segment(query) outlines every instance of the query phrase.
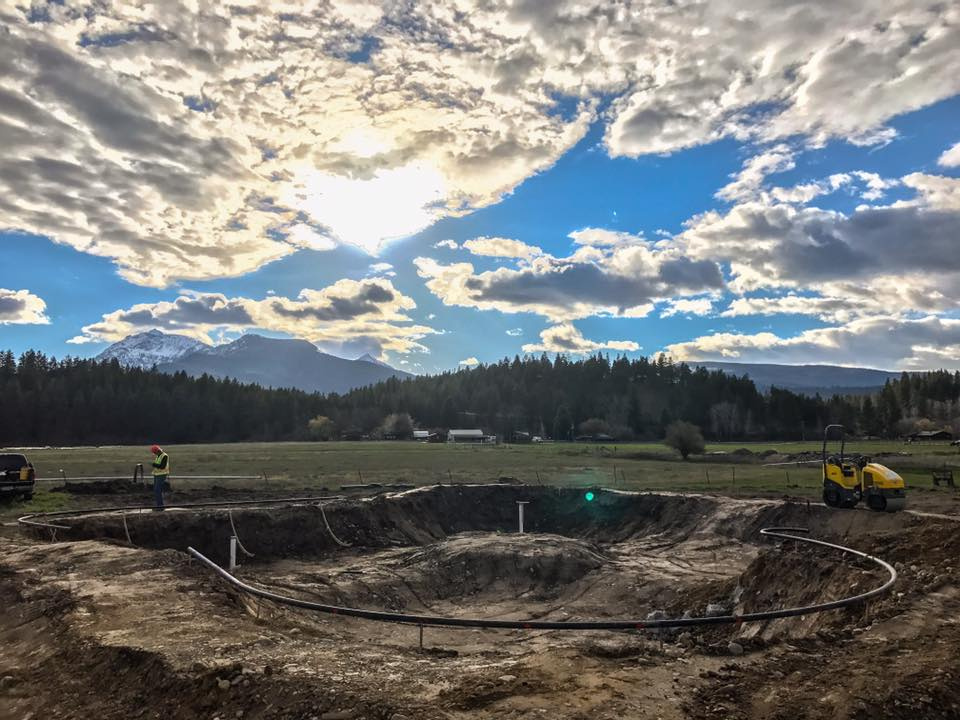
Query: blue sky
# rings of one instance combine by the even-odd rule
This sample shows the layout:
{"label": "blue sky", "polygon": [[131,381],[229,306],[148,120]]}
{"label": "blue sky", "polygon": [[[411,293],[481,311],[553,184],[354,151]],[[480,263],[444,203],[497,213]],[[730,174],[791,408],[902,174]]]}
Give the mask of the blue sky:
{"label": "blue sky", "polygon": [[[340,6],[336,28],[309,12],[295,18],[266,3],[250,16],[158,15],[145,25],[119,5],[80,15],[54,4],[46,14],[17,17],[6,53],[28,59],[0,85],[0,135],[11,149],[0,163],[0,348],[89,356],[128,334],[157,327],[217,344],[246,332],[303,337],[343,357],[371,352],[404,369],[427,373],[528,352],[655,354],[664,351],[679,359],[860,365],[889,369],[960,367],[960,122],[960,46],[954,9],[884,3],[807,7],[791,21],[760,2],[751,12],[768,34],[750,33],[734,9],[659,11],[664,32],[649,34],[649,19],[622,16],[614,28],[570,8],[489,4],[458,25],[429,3],[401,24],[376,4]],[[231,40],[213,33],[210,60],[191,68],[190,27],[220,28],[225,23],[254,37],[239,54],[218,54]],[[279,26],[285,39],[278,49],[266,43]],[[617,51],[626,38],[648,50]],[[431,45],[418,30],[430,26],[436,37]],[[180,63],[182,79],[163,69]],[[705,39],[691,47],[683,32]]]}

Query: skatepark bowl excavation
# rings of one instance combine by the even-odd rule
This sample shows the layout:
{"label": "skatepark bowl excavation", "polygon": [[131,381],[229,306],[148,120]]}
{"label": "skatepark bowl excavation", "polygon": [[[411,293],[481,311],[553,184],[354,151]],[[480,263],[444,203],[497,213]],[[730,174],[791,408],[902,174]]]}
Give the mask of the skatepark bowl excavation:
{"label": "skatepark bowl excavation", "polygon": [[[0,603],[11,609],[1,623],[0,716],[220,718],[574,718],[959,717],[960,689],[953,661],[959,649],[956,522],[948,518],[835,510],[802,502],[498,485],[432,487],[364,498],[313,498],[172,508],[162,513],[131,509],[26,517],[0,560]],[[760,534],[768,528],[805,528],[820,544],[774,535]],[[854,602],[822,612],[780,613],[854,597]],[[235,579],[210,565],[230,566],[231,537],[237,538]],[[525,533],[518,533],[518,504],[523,503]]]}

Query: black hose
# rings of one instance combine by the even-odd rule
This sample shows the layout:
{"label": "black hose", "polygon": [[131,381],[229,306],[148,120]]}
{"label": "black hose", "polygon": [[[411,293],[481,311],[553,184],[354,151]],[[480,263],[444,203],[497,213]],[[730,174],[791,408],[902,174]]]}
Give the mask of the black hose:
{"label": "black hose", "polygon": [[848,547],[786,533],[809,532],[803,528],[773,527],[760,530],[761,535],[808,543],[837,550],[869,560],[886,570],[889,576],[883,585],[864,593],[838,600],[799,607],[733,615],[652,620],[601,620],[565,621],[526,620],[522,621],[432,616],[368,610],[323,604],[281,595],[249,585],[218,566],[192,547],[188,547],[189,554],[200,561],[240,591],[250,595],[282,604],[318,612],[383,622],[429,626],[500,629],[575,630],[627,630],[688,627],[707,625],[737,624],[812,614],[854,605],[884,594],[890,590],[897,578],[896,570],[883,560]]}

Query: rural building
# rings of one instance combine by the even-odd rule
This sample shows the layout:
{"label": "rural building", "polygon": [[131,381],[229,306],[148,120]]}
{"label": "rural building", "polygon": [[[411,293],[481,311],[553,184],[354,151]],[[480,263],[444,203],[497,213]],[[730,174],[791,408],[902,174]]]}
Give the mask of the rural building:
{"label": "rural building", "polygon": [[448,431],[447,441],[451,443],[468,443],[481,444],[495,441],[495,437],[491,436],[486,436],[481,429],[452,429]]}
{"label": "rural building", "polygon": [[915,432],[907,436],[909,442],[950,442],[953,438],[953,434],[947,430],[928,430]]}
{"label": "rural building", "polygon": [[426,442],[437,442],[441,441],[438,432],[426,430],[413,430],[413,438],[415,441]]}

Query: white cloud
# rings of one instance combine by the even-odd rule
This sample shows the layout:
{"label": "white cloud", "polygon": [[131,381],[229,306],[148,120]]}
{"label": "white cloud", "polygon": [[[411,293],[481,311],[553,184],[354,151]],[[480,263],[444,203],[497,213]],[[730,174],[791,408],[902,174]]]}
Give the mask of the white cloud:
{"label": "white cloud", "polygon": [[638,236],[587,228],[570,234],[579,247],[571,256],[559,258],[543,253],[522,262],[519,267],[503,267],[496,270],[477,273],[471,263],[440,264],[433,258],[419,257],[414,260],[419,275],[427,280],[427,287],[447,304],[511,313],[528,312],[538,314],[556,322],[598,315],[611,315],[625,317],[644,317],[651,311],[656,301],[684,294],[698,294],[723,287],[723,279],[716,263],[708,260],[692,260],[677,248],[663,248]]}
{"label": "white cloud", "polygon": [[835,297],[803,296],[789,294],[784,296],[768,297],[736,298],[732,301],[727,309],[720,313],[720,317],[736,317],[760,315],[764,316],[781,315],[805,315],[814,316],[829,322],[847,322],[856,317],[871,312],[875,313],[883,310],[883,304],[874,302],[868,297],[858,296]]}
{"label": "white cloud", "polygon": [[896,187],[900,185],[900,181],[896,179],[884,178],[875,173],[860,171],[855,171],[850,174],[860,179],[868,188],[860,194],[861,197],[866,200],[878,200],[882,198],[888,189]]}
{"label": "white cloud", "polygon": [[544,352],[578,355],[586,354],[605,349],[623,351],[636,351],[640,349],[640,345],[635,342],[626,340],[599,342],[587,339],[582,334],[572,323],[565,322],[547,328],[540,333],[540,343],[523,344],[522,349],[525,353]]}
{"label": "white cloud", "polygon": [[446,248],[452,250],[459,249],[460,245],[456,241],[449,239],[437,242],[432,246],[435,248]]}
{"label": "white cloud", "polygon": [[385,262],[380,262],[369,265],[369,274],[374,275],[388,277],[395,277],[396,273],[393,269],[393,265]]}
{"label": "white cloud", "polygon": [[770,197],[775,201],[794,204],[806,204],[816,197],[834,192],[852,181],[852,175],[848,173],[836,173],[825,179],[796,185],[791,188],[773,187],[770,191]]}
{"label": "white cloud", "polygon": [[860,299],[868,297],[873,312],[941,311],[960,300],[960,260],[955,251],[955,239],[960,233],[960,180],[914,173],[896,181],[866,177],[867,192],[898,182],[915,191],[915,197],[885,206],[862,206],[849,215],[813,207],[798,207],[765,197],[737,204],[726,213],[709,212],[691,219],[684,231],[669,242],[692,258],[728,263],[732,280],[729,287],[738,293],[775,288],[810,290],[823,297],[837,299],[852,298],[851,307],[863,304]]}
{"label": "white cloud", "polygon": [[741,171],[734,176],[732,182],[722,188],[716,193],[716,197],[725,200],[740,200],[754,196],[758,191],[768,175],[786,171],[795,167],[794,153],[786,144],[780,144],[750,158],[745,162]]}
{"label": "white cloud", "polygon": [[960,167],[960,142],[958,142],[941,154],[938,159],[938,164],[943,167]]}
{"label": "white cloud", "polygon": [[261,329],[307,339],[326,348],[346,348],[348,352],[373,352],[381,356],[386,350],[401,353],[427,350],[418,340],[436,332],[433,328],[414,324],[406,313],[416,307],[413,300],[399,292],[388,279],[375,278],[358,281],[343,279],[323,289],[303,289],[296,298],[268,297],[261,300],[210,293],[185,292],[172,301],[140,304],[104,315],[100,321],[84,327],[81,335],[71,339],[71,343],[117,341],[130,334],[154,328],[190,336],[209,344],[216,333]]}
{"label": "white cloud", "polygon": [[790,188],[778,187],[765,188],[767,176],[793,169],[795,165],[795,152],[788,145],[781,143],[747,159],[740,172],[732,176],[732,181],[714,194],[717,198],[730,201],[745,202],[753,200],[766,201],[772,200],[795,204],[806,204],[816,197],[834,192],[842,187],[857,183],[864,187],[859,190],[860,198],[871,201],[882,199],[886,191],[901,184],[898,179],[884,178],[875,173],[857,170],[846,173],[836,173],[824,179],[803,183]]}
{"label": "white cloud", "polygon": [[523,328],[513,328],[507,330],[506,333],[509,336],[514,337],[518,337],[523,335]]}
{"label": "white cloud", "polygon": [[638,58],[636,72],[644,79],[613,103],[613,122],[607,129],[606,142],[612,153],[634,156],[649,153],[666,153],[725,137],[766,141],[801,136],[814,146],[838,136],[860,144],[888,143],[895,133],[882,125],[894,116],[956,94],[960,88],[960,58],[957,21],[960,11],[955,5],[926,6],[907,1],[857,0],[788,6],[765,2],[738,3],[720,2],[645,6],[638,14],[658,33],[654,48],[641,40],[629,46]]}
{"label": "white cloud", "polygon": [[542,254],[541,249],[517,240],[499,237],[479,237],[464,242],[463,245],[472,255],[505,258],[527,258]]}
{"label": "white cloud", "polygon": [[709,298],[699,298],[695,299],[684,299],[668,301],[667,306],[661,313],[660,317],[665,318],[677,315],[692,315],[703,316],[711,314],[713,310],[713,301]]}
{"label": "white cloud", "polygon": [[677,359],[688,360],[730,359],[745,362],[782,362],[790,364],[824,363],[894,369],[960,368],[960,320],[934,317],[915,319],[887,316],[856,319],[846,325],[809,330],[790,337],[782,337],[770,332],[752,334],[718,333],[667,346],[666,352]]}
{"label": "white cloud", "polygon": [[479,360],[475,357],[472,356],[462,360],[457,363],[462,366],[470,367],[474,367],[479,365]]}
{"label": "white cloud", "polygon": [[[786,7],[770,0],[632,5],[608,0],[548,3],[506,2],[334,3],[328,7],[288,3],[88,3],[46,3],[38,14],[23,3],[2,10],[5,33],[0,49],[0,227],[37,233],[114,261],[123,277],[135,283],[162,286],[175,280],[238,276],[304,247],[325,248],[335,241],[351,243],[374,253],[386,240],[415,232],[442,217],[460,215],[496,202],[529,177],[548,168],[582,138],[597,118],[606,123],[605,144],[613,156],[669,152],[725,137],[769,143],[788,138],[815,145],[836,137],[862,143],[889,142],[887,119],[960,93],[960,8],[954,2],[923,5],[905,0],[851,0]],[[596,109],[613,98],[602,118]]]}
{"label": "white cloud", "polygon": [[49,324],[50,320],[46,314],[46,304],[43,299],[27,290],[12,290],[0,288],[0,325],[15,324]]}
{"label": "white cloud", "polygon": [[297,248],[308,249],[318,251],[322,251],[331,250],[336,247],[337,243],[327,235],[304,223],[297,223],[289,228],[286,237],[286,241]]}

